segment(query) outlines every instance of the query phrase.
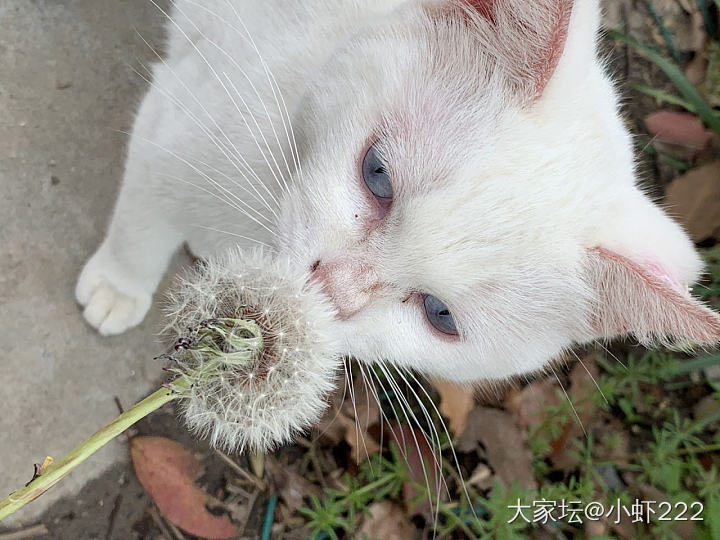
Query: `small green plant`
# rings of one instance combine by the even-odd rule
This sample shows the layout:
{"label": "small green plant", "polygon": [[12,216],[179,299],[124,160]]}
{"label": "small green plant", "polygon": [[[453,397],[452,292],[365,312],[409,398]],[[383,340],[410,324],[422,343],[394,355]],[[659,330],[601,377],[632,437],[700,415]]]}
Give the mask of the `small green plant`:
{"label": "small green plant", "polygon": [[308,519],[308,523],[313,529],[315,538],[321,538],[323,534],[332,539],[338,538],[338,532],[349,533],[353,531],[359,519],[365,512],[368,506],[375,502],[398,496],[404,483],[409,481],[407,462],[402,457],[396,445],[390,444],[390,459],[380,454],[373,454],[368,461],[361,464],[359,473],[355,478],[347,474],[343,477],[345,490],[325,489],[323,500],[313,496],[310,500],[310,505],[299,510]]}

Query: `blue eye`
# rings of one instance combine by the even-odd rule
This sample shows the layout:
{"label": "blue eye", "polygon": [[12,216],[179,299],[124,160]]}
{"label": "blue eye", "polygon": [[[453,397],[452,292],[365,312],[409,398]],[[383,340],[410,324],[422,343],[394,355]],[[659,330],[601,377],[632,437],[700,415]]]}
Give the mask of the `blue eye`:
{"label": "blue eye", "polygon": [[371,146],[363,160],[362,169],[363,179],[371,193],[382,202],[388,202],[392,200],[393,196],[393,190],[387,170],[384,163],[380,157],[374,146]]}
{"label": "blue eye", "polygon": [[458,331],[452,315],[446,305],[437,298],[431,295],[424,296],[424,305],[428,322],[439,331],[448,335],[458,335]]}

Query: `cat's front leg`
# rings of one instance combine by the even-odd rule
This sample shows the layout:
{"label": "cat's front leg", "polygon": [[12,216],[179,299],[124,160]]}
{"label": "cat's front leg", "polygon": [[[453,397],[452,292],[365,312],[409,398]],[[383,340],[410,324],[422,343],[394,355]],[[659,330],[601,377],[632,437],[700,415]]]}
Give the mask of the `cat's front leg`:
{"label": "cat's front leg", "polygon": [[139,324],[149,310],[153,295],[175,250],[183,240],[181,233],[166,220],[154,201],[153,193],[146,183],[133,177],[133,173],[127,173],[106,238],[82,270],[76,288],[76,299],[84,308],[83,314],[88,323],[104,335],[117,335]]}

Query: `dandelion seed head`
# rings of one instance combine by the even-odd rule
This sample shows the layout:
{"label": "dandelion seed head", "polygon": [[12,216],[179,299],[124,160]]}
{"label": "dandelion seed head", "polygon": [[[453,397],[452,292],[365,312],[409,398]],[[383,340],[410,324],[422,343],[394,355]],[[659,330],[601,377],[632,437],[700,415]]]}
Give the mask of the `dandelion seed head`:
{"label": "dandelion seed head", "polygon": [[236,250],[221,258],[204,262],[189,275],[181,279],[169,295],[167,332],[177,341],[175,351],[165,356],[173,362],[172,370],[191,379],[192,384],[184,391],[180,401],[182,414],[189,428],[215,446],[229,452],[268,450],[288,441],[318,420],[327,405],[326,398],[332,391],[340,368],[340,360],[333,337],[334,313],[316,285],[308,282],[308,276],[283,259],[273,259],[259,251],[247,253]]}

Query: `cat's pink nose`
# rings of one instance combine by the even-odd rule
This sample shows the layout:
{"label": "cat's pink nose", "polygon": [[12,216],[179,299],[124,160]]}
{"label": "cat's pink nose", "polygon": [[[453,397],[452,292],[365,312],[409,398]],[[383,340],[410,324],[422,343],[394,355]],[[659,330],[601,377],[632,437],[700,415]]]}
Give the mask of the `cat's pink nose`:
{"label": "cat's pink nose", "polygon": [[372,299],[373,295],[381,288],[376,272],[371,266],[350,258],[340,258],[326,262],[319,262],[315,264],[310,280],[316,282],[321,285],[323,291],[331,300],[338,313],[338,318],[346,320],[362,310]]}

